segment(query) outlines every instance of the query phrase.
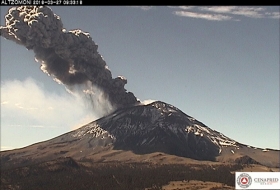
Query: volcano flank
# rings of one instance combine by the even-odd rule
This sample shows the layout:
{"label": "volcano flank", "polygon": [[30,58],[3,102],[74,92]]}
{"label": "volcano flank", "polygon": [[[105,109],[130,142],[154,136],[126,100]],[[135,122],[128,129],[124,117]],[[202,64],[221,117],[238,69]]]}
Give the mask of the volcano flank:
{"label": "volcano flank", "polygon": [[[104,175],[115,184],[114,190],[116,186],[115,175],[131,180],[123,182],[131,189],[146,186],[152,186],[158,179],[159,187],[172,180],[193,179],[214,180],[233,186],[234,175],[230,172],[250,165],[265,168],[279,168],[279,150],[257,148],[242,144],[228,137],[217,131],[213,130],[194,118],[187,115],[177,108],[169,104],[159,101],[145,105],[141,104],[129,107],[121,108],[110,114],[77,129],[49,140],[18,149],[10,150],[1,152],[1,166],[3,173],[1,180],[4,189],[10,187],[24,189],[30,189],[40,187],[35,184],[30,187],[28,180],[43,184],[45,177],[37,177],[47,175],[48,177],[54,173],[58,176],[51,179],[52,183],[46,183],[41,189],[55,188],[49,184],[61,184],[65,189],[73,187],[63,180],[76,179],[76,188],[85,189],[96,187],[93,189],[103,189],[110,188],[98,179]],[[205,179],[200,171],[216,172],[226,176],[222,179],[217,175],[216,180],[209,176]],[[86,178],[98,180],[101,184],[89,184],[84,188],[79,188]],[[162,172],[162,170],[167,172],[165,177],[157,178],[151,181],[151,172]],[[188,176],[186,170],[199,173]],[[145,183],[140,180],[138,174],[142,177],[146,175]],[[77,181],[77,176],[85,176]],[[174,177],[174,172],[181,177]],[[62,181],[57,181],[57,177],[63,179]],[[116,189],[127,189],[122,186]],[[180,168],[174,170],[175,165]],[[101,173],[93,174],[97,170]],[[106,169],[106,174],[101,174]],[[135,175],[136,171],[141,172]],[[130,177],[125,177],[129,173]],[[137,181],[132,183],[132,179]]]}
{"label": "volcano flank", "polygon": [[[64,157],[68,156],[79,160],[96,156],[101,152],[107,150],[118,151],[130,151],[138,155],[143,155],[158,152],[166,154],[198,160],[219,161],[240,160],[245,156],[249,157],[252,162],[271,166],[275,166],[279,165],[279,159],[269,160],[262,159],[267,155],[274,154],[279,157],[279,151],[270,150],[270,151],[245,145],[238,142],[228,137],[217,131],[213,130],[194,118],[187,115],[177,108],[163,102],[157,101],[147,105],[138,105],[119,109],[108,115],[72,131],[47,141],[42,142],[20,149],[8,151],[3,151],[1,157],[3,166],[8,165],[20,165],[24,163],[53,159],[63,156]],[[254,150],[254,154],[250,153]]]}

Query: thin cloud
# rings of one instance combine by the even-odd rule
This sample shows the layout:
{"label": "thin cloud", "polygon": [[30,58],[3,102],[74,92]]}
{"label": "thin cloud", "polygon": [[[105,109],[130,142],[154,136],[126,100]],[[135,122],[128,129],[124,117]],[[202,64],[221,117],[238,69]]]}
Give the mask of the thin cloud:
{"label": "thin cloud", "polygon": [[207,11],[219,13],[230,13],[234,10],[238,8],[235,6],[212,6],[210,7],[198,7],[198,9],[205,11]]}
{"label": "thin cloud", "polygon": [[198,6],[177,6],[179,7],[175,6],[173,6],[169,8],[178,8],[182,10],[190,10]]}
{"label": "thin cloud", "polygon": [[30,127],[35,128],[45,128],[47,126],[41,125],[30,125]]}
{"label": "thin cloud", "polygon": [[86,116],[81,119],[75,124],[74,123],[71,127],[71,130],[74,130],[79,128],[91,122],[92,122],[92,117],[88,115]]}
{"label": "thin cloud", "polygon": [[147,11],[151,9],[152,9],[153,6],[130,6],[134,8],[139,8],[145,11]]}
{"label": "thin cloud", "polygon": [[224,15],[218,14],[214,14],[198,13],[186,11],[174,11],[174,14],[178,16],[189,17],[195,18],[199,18],[209,20],[216,21],[231,20],[232,18],[232,17]]}
{"label": "thin cloud", "polygon": [[280,19],[280,12],[266,12],[265,14],[267,18],[276,19]]}
{"label": "thin cloud", "polygon": [[5,101],[1,102],[1,105],[4,105],[10,103],[8,101]]}
{"label": "thin cloud", "polygon": [[8,127],[20,127],[43,128],[65,127],[71,129],[73,125],[77,125],[86,118],[88,121],[92,121],[98,118],[87,106],[82,98],[76,97],[66,92],[63,94],[57,94],[46,91],[41,85],[37,83],[31,78],[24,81],[12,80],[14,81],[1,81],[1,88],[1,125]]}
{"label": "thin cloud", "polygon": [[260,7],[252,6],[254,7],[244,6],[191,6],[182,6],[174,7],[168,7],[175,9],[173,8],[179,9],[174,11],[173,10],[173,14],[184,17],[189,17],[203,19],[214,21],[223,21],[227,20],[238,21],[243,17],[252,18],[258,19],[256,18],[280,19],[279,12],[280,11],[269,11],[267,7]]}
{"label": "thin cloud", "polygon": [[212,6],[214,7],[203,7],[199,8],[200,10],[205,11],[213,12],[218,13],[223,13],[235,15],[239,15],[247,17],[256,18],[264,18],[265,9],[260,7],[247,7],[229,6],[220,6],[222,7],[216,6]]}
{"label": "thin cloud", "polygon": [[[14,127],[21,128],[19,127],[25,128],[29,127],[30,128],[57,128],[55,126],[51,126],[41,125],[26,125],[18,124],[14,124],[8,125],[10,124],[5,124],[6,127]],[[19,122],[21,121],[16,121]]]}
{"label": "thin cloud", "polygon": [[13,125],[8,125],[8,127],[24,127],[22,125],[16,124],[11,124]]}

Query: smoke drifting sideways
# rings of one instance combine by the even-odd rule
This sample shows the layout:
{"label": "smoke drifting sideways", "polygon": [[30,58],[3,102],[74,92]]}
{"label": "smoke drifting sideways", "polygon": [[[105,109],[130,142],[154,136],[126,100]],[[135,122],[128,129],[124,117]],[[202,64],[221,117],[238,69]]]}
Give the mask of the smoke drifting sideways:
{"label": "smoke drifting sideways", "polygon": [[[0,26],[0,35],[7,39],[24,46],[29,50],[33,50],[35,54],[35,60],[41,64],[41,70],[51,76],[56,82],[64,84],[69,91],[73,91],[78,89],[91,99],[91,103],[96,102],[94,94],[98,93],[98,96],[102,95],[102,100],[108,100],[112,106],[116,109],[140,103],[132,92],[128,92],[124,87],[127,82],[126,78],[122,76],[112,79],[112,75],[102,56],[97,52],[98,47],[88,33],[78,30],[67,31],[63,28],[63,24],[59,16],[54,13],[48,6],[19,6],[10,8],[5,18],[6,26]],[[99,93],[99,88],[103,93]]]}

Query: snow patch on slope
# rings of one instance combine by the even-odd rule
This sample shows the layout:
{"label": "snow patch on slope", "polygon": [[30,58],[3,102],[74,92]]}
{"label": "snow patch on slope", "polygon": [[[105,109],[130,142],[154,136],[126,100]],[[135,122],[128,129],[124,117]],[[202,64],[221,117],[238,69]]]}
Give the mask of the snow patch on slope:
{"label": "snow patch on slope", "polygon": [[79,129],[75,131],[76,132],[72,134],[72,136],[77,138],[81,138],[85,136],[89,136],[93,138],[101,137],[101,139],[104,139],[106,137],[110,137],[108,138],[114,139],[115,137],[107,131],[103,129],[95,122],[94,122],[90,124],[85,126],[85,127]]}

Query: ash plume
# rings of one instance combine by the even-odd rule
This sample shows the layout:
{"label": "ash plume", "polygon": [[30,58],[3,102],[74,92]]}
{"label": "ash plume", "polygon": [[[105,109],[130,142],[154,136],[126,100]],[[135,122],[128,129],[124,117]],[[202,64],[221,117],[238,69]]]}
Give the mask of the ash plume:
{"label": "ash plume", "polygon": [[[116,78],[112,78],[112,74],[103,58],[97,50],[98,46],[92,39],[89,33],[78,30],[67,31],[63,28],[63,24],[59,16],[53,13],[49,7],[45,6],[21,6],[11,8],[5,17],[6,26],[0,26],[0,35],[7,39],[15,42],[26,47],[29,50],[33,50],[35,54],[35,58],[41,65],[42,71],[53,77],[54,80],[65,85],[70,90],[75,86],[80,85],[87,86],[90,84],[102,90],[104,98],[105,99],[109,100],[113,107],[118,108],[133,105],[139,102],[132,92],[128,92],[124,87],[127,82],[126,78],[122,76]],[[83,91],[88,91],[88,88]]]}

